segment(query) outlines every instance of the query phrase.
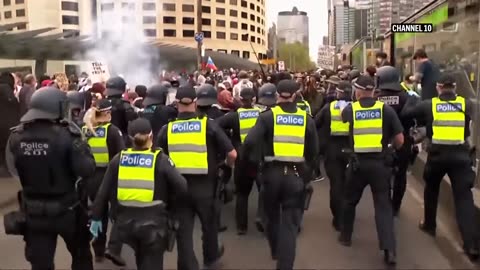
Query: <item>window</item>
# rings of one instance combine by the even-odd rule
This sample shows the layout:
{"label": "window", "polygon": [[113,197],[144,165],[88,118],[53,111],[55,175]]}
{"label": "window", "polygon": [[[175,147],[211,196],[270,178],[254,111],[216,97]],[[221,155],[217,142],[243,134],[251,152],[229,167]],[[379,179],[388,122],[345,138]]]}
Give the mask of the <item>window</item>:
{"label": "window", "polygon": [[255,5],[252,3],[250,3],[250,8],[251,10],[255,10]]}
{"label": "window", "polygon": [[134,18],[130,17],[124,16],[122,18],[122,22],[126,24],[132,23],[134,22]]}
{"label": "window", "polygon": [[[78,3],[65,1],[62,1],[61,4],[61,9],[65,11],[77,11],[79,10]],[[18,4],[17,2],[16,4]]]}
{"label": "window", "polygon": [[11,0],[3,0],[3,4],[4,6],[8,6],[11,5]]}
{"label": "window", "polygon": [[176,18],[174,17],[163,17],[163,23],[168,24],[175,24],[176,22]]}
{"label": "window", "polygon": [[165,29],[164,32],[164,36],[167,37],[176,37],[176,30],[171,30]]}
{"label": "window", "polygon": [[226,25],[226,24],[225,20],[216,20],[216,26],[219,27],[225,27]]}
{"label": "window", "polygon": [[248,41],[248,34],[244,34],[246,35],[242,35],[242,41]]}
{"label": "window", "polygon": [[250,30],[251,32],[255,32],[255,26],[254,25],[250,25]]}
{"label": "window", "polygon": [[242,54],[242,58],[247,59],[251,58],[250,57],[250,52],[248,51],[243,51]]}
{"label": "window", "polygon": [[231,53],[231,54],[236,56],[239,57],[240,55],[240,51],[236,50],[232,50]]}
{"label": "window", "polygon": [[110,11],[114,9],[114,3],[110,3],[106,4],[102,4],[101,6],[101,10],[104,11]]}
{"label": "window", "polygon": [[135,4],[133,3],[122,3],[122,9],[133,10],[135,9]]}
{"label": "window", "polygon": [[251,14],[250,16],[250,20],[254,22],[255,22],[255,15]]}
{"label": "window", "polygon": [[63,15],[62,18],[62,24],[67,25],[78,25],[79,23],[79,17],[77,16],[71,16]]}
{"label": "window", "polygon": [[206,38],[211,38],[211,31],[203,31],[205,39]]}
{"label": "window", "polygon": [[147,16],[143,17],[143,23],[146,24],[155,24],[156,22],[156,17],[154,16]]}
{"label": "window", "polygon": [[246,12],[242,12],[241,15],[241,17],[247,19],[248,18],[248,14]]}
{"label": "window", "polygon": [[225,15],[225,9],[223,8],[216,8],[216,14],[223,15]]}
{"label": "window", "polygon": [[211,13],[211,8],[206,6],[202,6],[202,13]]}
{"label": "window", "polygon": [[230,40],[238,40],[238,34],[234,33],[230,33]]}
{"label": "window", "polygon": [[238,15],[238,14],[237,10],[230,10],[230,16],[233,17],[237,17]]}
{"label": "window", "polygon": [[237,29],[238,27],[238,23],[233,21],[231,21],[230,24],[230,28],[232,28]]}
{"label": "window", "polygon": [[24,17],[25,15],[25,9],[18,9],[20,10],[16,10],[16,17]]}
{"label": "window", "polygon": [[263,54],[262,53],[258,53],[258,59],[261,60],[263,59]]}
{"label": "window", "polygon": [[189,25],[193,25],[195,21],[195,19],[190,17],[183,17],[182,19],[182,23],[185,24]]}
{"label": "window", "polygon": [[216,0],[217,3],[225,3],[225,0]]}
{"label": "window", "polygon": [[17,30],[26,30],[26,24],[24,24],[19,26],[18,25]]}
{"label": "window", "polygon": [[202,25],[210,26],[211,24],[211,19],[202,19]]}
{"label": "window", "polygon": [[[24,4],[24,0],[15,0],[15,4]],[[18,29],[20,29],[19,27]]]}
{"label": "window", "polygon": [[238,5],[238,4],[237,0],[230,0],[230,5],[236,5],[234,6]]}
{"label": "window", "polygon": [[265,45],[265,40],[262,39],[262,45]]}
{"label": "window", "polygon": [[175,4],[172,4],[167,3],[163,4],[163,10],[166,11],[176,11],[176,9]]}
{"label": "window", "polygon": [[258,5],[256,8],[257,12],[261,13],[260,12],[260,7]]}
{"label": "window", "polygon": [[254,42],[253,43],[255,42],[255,37],[253,36],[250,37],[250,42]]}
{"label": "window", "polygon": [[248,24],[244,23],[243,22],[241,26],[242,30],[248,30]]}
{"label": "window", "polygon": [[194,12],[194,5],[183,4],[182,7],[182,11],[185,12]]}
{"label": "window", "polygon": [[156,10],[156,8],[155,3],[143,3],[143,10],[148,11],[152,11]]}
{"label": "window", "polygon": [[217,39],[225,39],[226,37],[226,36],[225,32],[216,32]]}
{"label": "window", "polygon": [[157,32],[156,29],[146,29],[144,30],[145,36],[150,37],[155,37],[157,36]]}
{"label": "window", "polygon": [[241,2],[241,6],[246,8],[247,6],[247,1],[243,0]]}
{"label": "window", "polygon": [[195,33],[195,31],[193,30],[183,30],[183,37],[194,37]]}
{"label": "window", "polygon": [[257,33],[261,34],[261,30],[260,27],[257,27]]}
{"label": "window", "polygon": [[257,17],[257,23],[261,23],[261,18],[257,16],[256,19]]}
{"label": "window", "polygon": [[217,51],[221,53],[227,54],[227,50],[223,49],[218,49]]}
{"label": "window", "polygon": [[259,38],[257,38],[257,43],[260,44],[261,44],[261,39]]}

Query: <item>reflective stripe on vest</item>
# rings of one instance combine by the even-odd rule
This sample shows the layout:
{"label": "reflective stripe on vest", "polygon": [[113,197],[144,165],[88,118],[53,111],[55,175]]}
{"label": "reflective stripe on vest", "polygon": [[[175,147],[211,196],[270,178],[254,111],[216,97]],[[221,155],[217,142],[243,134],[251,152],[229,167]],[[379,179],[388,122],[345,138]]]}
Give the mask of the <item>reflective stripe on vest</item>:
{"label": "reflective stripe on vest", "polygon": [[203,117],[202,119],[195,118],[187,120],[178,120],[168,123],[168,149],[169,155],[175,164],[177,170],[182,174],[187,174],[204,175],[208,174],[208,165],[206,139],[207,136],[206,131],[207,117]]}
{"label": "reflective stripe on vest", "polygon": [[349,134],[349,128],[350,124],[348,122],[346,123],[343,122],[341,115],[340,107],[338,105],[338,101],[334,101],[330,103],[331,124],[330,125],[331,135],[334,136],[348,136]]}
{"label": "reflective stripe on vest", "polygon": [[408,92],[409,91],[411,90],[406,84],[405,82],[401,82],[401,84],[400,84],[403,90]]}
{"label": "reflective stripe on vest", "polygon": [[465,129],[465,99],[457,95],[456,99],[448,102],[440,100],[438,97],[432,99],[432,107],[433,119],[432,128],[433,132],[432,139],[432,144],[453,145],[459,145],[464,143]]}
{"label": "reflective stripe on vest", "polygon": [[274,126],[273,135],[273,147],[274,157],[265,157],[265,161],[301,162],[304,162],[304,143],[305,137],[307,116],[305,110],[299,110],[295,113],[285,113],[282,109],[278,106],[271,109],[273,113]]}
{"label": "reflective stripe on vest", "polygon": [[96,163],[96,167],[107,167],[109,162],[109,156],[107,140],[109,126],[112,125],[110,123],[96,127],[95,126],[95,131],[98,136],[93,136],[86,126],[82,127],[83,132],[88,139],[87,141],[90,147],[94,157]]}
{"label": "reflective stripe on vest", "polygon": [[243,143],[250,129],[255,125],[256,121],[259,116],[260,112],[260,109],[256,108],[250,109],[241,108],[237,110],[237,111],[239,118],[239,126],[241,142]]}
{"label": "reflective stripe on vest", "polygon": [[154,201],[155,175],[155,167],[157,156],[161,151],[157,149],[154,153],[150,150],[140,151],[135,151],[131,149],[122,150],[120,157],[118,175],[117,199],[119,204],[128,207],[148,207],[163,204],[163,201]]}
{"label": "reflective stripe on vest", "polygon": [[353,130],[354,152],[359,153],[369,153],[382,152],[382,140],[383,134],[382,130],[383,122],[383,109],[384,103],[377,100],[373,107],[365,108],[361,107],[360,102],[357,101],[352,104],[353,114]]}
{"label": "reflective stripe on vest", "polygon": [[307,114],[311,115],[311,107],[308,101],[304,100],[297,102],[297,107],[307,112]]}

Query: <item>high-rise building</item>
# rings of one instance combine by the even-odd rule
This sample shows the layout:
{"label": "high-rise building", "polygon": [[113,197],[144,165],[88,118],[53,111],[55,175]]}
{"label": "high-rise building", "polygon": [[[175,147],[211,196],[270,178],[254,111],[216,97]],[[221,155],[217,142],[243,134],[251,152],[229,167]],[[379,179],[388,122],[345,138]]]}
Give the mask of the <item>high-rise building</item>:
{"label": "high-rise building", "polygon": [[323,36],[322,44],[323,46],[327,46],[328,44],[328,36]]}
{"label": "high-rise building", "polygon": [[280,42],[293,43],[299,42],[308,48],[309,44],[309,22],[308,17],[306,12],[300,11],[295,7],[290,11],[278,12],[277,25],[277,34]]}

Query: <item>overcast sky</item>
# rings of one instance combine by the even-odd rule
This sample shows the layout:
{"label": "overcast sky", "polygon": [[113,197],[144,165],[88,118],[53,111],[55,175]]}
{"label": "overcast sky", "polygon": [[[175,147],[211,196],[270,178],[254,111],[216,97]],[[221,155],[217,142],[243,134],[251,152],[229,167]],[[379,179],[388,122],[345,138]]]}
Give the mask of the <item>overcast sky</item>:
{"label": "overcast sky", "polygon": [[310,53],[311,59],[316,62],[317,58],[318,47],[322,44],[322,37],[328,35],[327,4],[327,0],[267,0],[267,15],[268,27],[277,22],[277,14],[281,11],[291,11],[294,6],[295,6],[301,11],[307,12],[309,19],[309,25]]}

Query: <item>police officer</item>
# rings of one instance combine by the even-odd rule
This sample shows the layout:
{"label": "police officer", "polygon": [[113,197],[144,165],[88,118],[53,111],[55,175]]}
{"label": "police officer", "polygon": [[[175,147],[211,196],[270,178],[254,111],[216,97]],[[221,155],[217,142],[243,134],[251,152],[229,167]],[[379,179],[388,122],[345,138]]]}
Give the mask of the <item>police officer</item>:
{"label": "police officer", "polygon": [[[107,99],[97,100],[93,130],[89,130],[87,126],[82,126],[82,131],[86,138],[89,145],[92,150],[96,165],[95,174],[86,180],[87,193],[91,201],[94,201],[103,179],[109,162],[112,158],[125,148],[124,140],[121,131],[115,126],[110,123],[111,119],[111,102]],[[101,262],[104,256],[119,266],[125,266],[126,262],[120,257],[122,245],[117,239],[116,226],[112,226],[112,229],[107,251],[105,251],[107,236],[106,236],[108,225],[108,208],[104,210],[105,215],[102,218],[103,225],[101,234],[95,240],[92,244],[97,262]]]}
{"label": "police officer", "polygon": [[293,269],[296,246],[296,238],[300,227],[302,210],[304,209],[305,200],[306,182],[311,180],[312,170],[316,164],[316,158],[318,150],[318,139],[314,121],[308,116],[306,112],[297,108],[295,101],[295,94],[298,89],[298,84],[292,80],[283,80],[278,83],[277,90],[278,95],[277,106],[268,111],[261,113],[255,125],[249,132],[244,143],[244,151],[249,154],[249,160],[260,162],[264,160],[263,175],[264,200],[266,215],[266,230],[272,257],[277,261],[277,269]]}
{"label": "police officer", "polygon": [[[232,142],[237,152],[240,152],[241,145],[244,142],[249,130],[254,126],[261,110],[253,106],[255,99],[255,91],[251,88],[243,88],[240,92],[240,99],[242,103],[242,107],[235,112],[229,113],[222,117],[217,119],[217,122],[221,128],[232,132]],[[240,157],[237,160],[234,172],[234,176],[236,195],[236,202],[235,215],[237,228],[237,232],[240,236],[246,234],[248,227],[248,199],[257,175],[257,165],[251,163],[247,160]],[[260,213],[257,216],[256,224],[257,223],[261,224]],[[261,206],[261,202],[259,202],[259,210]],[[258,181],[257,183],[257,188],[259,189]]]}
{"label": "police officer", "polygon": [[346,106],[341,113],[343,122],[350,122],[350,136],[353,150],[347,170],[347,179],[345,187],[345,194],[341,232],[339,240],[342,245],[350,246],[355,216],[355,208],[361,198],[365,186],[370,185],[373,197],[375,213],[375,218],[380,245],[380,249],[384,251],[384,259],[387,264],[392,265],[396,263],[395,237],[394,232],[392,206],[390,202],[390,189],[391,167],[393,160],[388,150],[388,144],[393,140],[394,147],[398,149],[403,143],[403,128],[394,110],[389,106],[373,99],[374,89],[374,80],[367,76],[360,76],[354,84],[356,98],[355,102]]}
{"label": "police officer", "polygon": [[163,269],[163,253],[167,250],[168,210],[168,204],[173,198],[173,192],[178,197],[186,196],[187,184],[185,178],[175,169],[174,164],[160,149],[152,147],[152,129],[148,120],[140,118],[130,123],[128,135],[133,141],[133,147],[122,151],[113,158],[110,163],[102,185],[98,192],[96,200],[94,201],[92,215],[93,220],[90,229],[93,236],[97,238],[102,231],[104,211],[109,202],[117,207],[117,225],[121,242],[128,244],[135,251],[137,270],[148,270]]}
{"label": "police officer", "polygon": [[204,116],[198,116],[196,112],[196,96],[195,89],[190,86],[182,86],[177,90],[176,97],[179,114],[176,120],[163,127],[159,133],[159,145],[172,159],[180,173],[187,179],[189,190],[188,198],[180,203],[177,207],[177,217],[180,223],[177,238],[178,259],[177,264],[177,269],[200,269],[193,248],[193,230],[195,213],[199,217],[202,227],[202,232],[204,263],[207,267],[214,265],[223,256],[224,248],[219,246],[218,239],[218,210],[215,191],[217,183],[217,153],[226,153],[226,161],[232,168],[237,154],[232,144],[224,132],[216,123]]}
{"label": "police officer", "polygon": [[214,86],[210,84],[206,83],[201,86],[196,90],[197,96],[197,108],[199,115],[205,115],[211,119],[216,119],[226,114],[217,106],[213,106],[217,104],[217,92]]}
{"label": "police officer", "polygon": [[310,106],[309,102],[304,99],[301,93],[301,91],[297,91],[296,96],[295,94],[296,98],[295,101],[297,105],[297,107],[307,112],[308,115],[312,116],[311,106]]}
{"label": "police officer", "polygon": [[340,105],[351,101],[352,86],[349,82],[341,81],[337,88],[337,100],[322,108],[315,118],[315,122],[317,127],[320,140],[320,154],[325,157],[325,169],[330,182],[330,207],[333,218],[332,223],[333,227],[340,232],[341,218],[341,214],[344,188],[346,176],[346,167],[348,163],[348,156],[343,150],[349,147],[349,123],[343,123],[340,112]]}
{"label": "police officer", "polygon": [[144,109],[141,116],[149,120],[152,127],[153,133],[154,138],[158,138],[156,137],[161,127],[162,127],[175,118],[177,114],[177,112],[175,108],[169,106],[165,106],[168,93],[168,88],[162,84],[158,85],[155,85],[147,89],[146,97],[143,102]]}
{"label": "police officer", "polygon": [[25,255],[34,270],[39,269],[54,269],[54,259],[58,235],[63,238],[72,257],[72,270],[93,270],[93,265],[89,242],[90,238],[87,227],[88,217],[85,209],[87,201],[80,201],[81,196],[75,190],[79,187],[77,179],[90,177],[95,172],[95,162],[88,145],[81,140],[81,132],[76,130],[61,122],[64,112],[62,106],[66,104],[67,100],[65,93],[53,87],[46,87],[35,92],[32,96],[29,110],[21,119],[21,124],[12,131],[7,148],[7,164],[11,170],[20,172],[19,176],[22,186],[20,206],[27,217],[27,222],[24,232],[24,239],[26,243]]}
{"label": "police officer", "polygon": [[353,83],[360,75],[361,74],[359,70],[355,69],[353,70],[351,70],[348,75],[348,80]]}
{"label": "police officer", "polygon": [[263,85],[259,88],[258,95],[258,99],[256,103],[257,107],[261,108],[262,110],[263,111],[268,110],[276,105],[277,97],[277,89],[275,85],[271,83],[267,83]]}
{"label": "police officer", "polygon": [[67,93],[67,97],[69,109],[69,116],[65,116],[76,125],[79,127],[83,127],[83,119],[85,103],[85,94],[77,91],[68,91]]}
{"label": "police officer", "polygon": [[[107,98],[111,101],[112,105],[112,109],[111,113],[112,117],[111,123],[120,129],[123,134],[127,134],[128,122],[134,120],[137,116],[136,112],[129,102],[123,99],[122,96],[126,90],[126,83],[123,78],[119,77],[113,77],[108,79],[106,83],[106,94]],[[125,135],[124,139],[127,146],[130,142]]]}
{"label": "police officer", "polygon": [[401,116],[416,118],[426,121],[427,136],[431,142],[428,148],[428,156],[424,172],[425,187],[424,196],[424,219],[420,224],[420,229],[434,237],[436,230],[436,216],[440,184],[445,174],[449,176],[454,196],[457,221],[464,244],[465,253],[472,259],[478,259],[479,254],[478,239],[476,233],[477,225],[475,221],[475,211],[471,188],[472,189],[476,175],[471,166],[475,166],[475,153],[470,153],[470,147],[466,139],[470,136],[469,125],[474,113],[474,106],[466,99],[456,94],[456,85],[455,78],[449,74],[443,74],[437,83],[438,96],[430,100],[425,100],[413,107],[409,101]]}
{"label": "police officer", "polygon": [[392,200],[393,212],[394,216],[397,216],[400,209],[401,203],[406,189],[407,175],[407,170],[410,163],[414,143],[413,139],[410,135],[410,130],[415,124],[412,119],[406,119],[401,117],[400,114],[407,101],[410,97],[408,93],[402,90],[400,84],[400,75],[397,69],[391,66],[384,66],[377,69],[376,77],[377,77],[378,100],[393,108],[399,117],[403,127],[404,143],[402,147],[396,151],[396,156],[395,163]]}

